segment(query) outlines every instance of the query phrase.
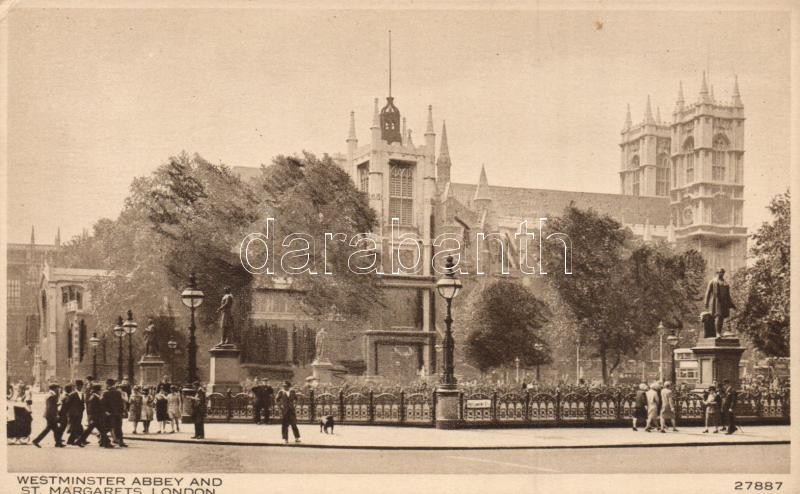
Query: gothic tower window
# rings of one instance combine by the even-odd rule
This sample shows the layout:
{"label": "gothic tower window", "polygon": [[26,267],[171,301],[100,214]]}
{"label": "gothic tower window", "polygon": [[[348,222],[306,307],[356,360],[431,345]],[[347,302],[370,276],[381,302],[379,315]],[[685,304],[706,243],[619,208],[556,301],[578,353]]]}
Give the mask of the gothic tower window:
{"label": "gothic tower window", "polygon": [[635,197],[636,196],[640,195],[640,174],[638,170],[637,170],[632,173],[633,180],[632,183],[632,193]]}
{"label": "gothic tower window", "polygon": [[21,283],[20,279],[16,278],[9,278],[7,282],[7,303],[9,308],[19,306],[21,302]]}
{"label": "gothic tower window", "polygon": [[364,163],[358,166],[358,178],[359,190],[363,192],[368,193],[369,178],[369,163]]}
{"label": "gothic tower window", "polygon": [[729,143],[726,137],[720,134],[715,137],[713,143],[712,166],[712,181],[724,181],[726,173],[726,157]]}
{"label": "gothic tower window", "polygon": [[694,181],[694,143],[693,138],[689,137],[684,143],[683,147],[683,151],[685,155],[686,163],[686,183],[688,184]]}
{"label": "gothic tower window", "polygon": [[413,197],[413,167],[408,165],[392,163],[390,174],[389,208],[390,218],[398,218],[401,225],[412,225]]}
{"label": "gothic tower window", "polygon": [[634,169],[638,168],[640,164],[640,160],[638,156],[639,155],[634,155],[630,163],[630,169]]}
{"label": "gothic tower window", "polygon": [[670,160],[666,154],[661,154],[658,159],[658,166],[656,170],[656,196],[667,196],[669,188],[669,168]]}

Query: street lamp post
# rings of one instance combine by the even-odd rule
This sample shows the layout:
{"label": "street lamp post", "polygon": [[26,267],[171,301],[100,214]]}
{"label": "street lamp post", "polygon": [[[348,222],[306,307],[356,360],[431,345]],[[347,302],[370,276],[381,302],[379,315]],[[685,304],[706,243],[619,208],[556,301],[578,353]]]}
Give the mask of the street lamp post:
{"label": "street lamp post", "polygon": [[674,333],[669,336],[666,339],[671,348],[671,380],[674,386],[676,383],[676,368],[675,353],[675,349],[679,342],[679,338]]}
{"label": "street lamp post", "polygon": [[132,309],[127,311],[127,320],[123,324],[124,331],[128,338],[129,347],[128,364],[128,376],[129,382],[132,386],[134,383],[134,368],[132,348],[132,336],[137,331],[138,325],[133,319]]}
{"label": "street lamp post", "polygon": [[540,381],[540,372],[541,352],[543,351],[544,347],[541,343],[538,342],[534,344],[534,349],[537,353],[536,376],[537,383],[541,382]]}
{"label": "street lamp post", "polygon": [[196,358],[197,350],[197,346],[195,334],[196,329],[195,320],[195,310],[203,303],[204,297],[204,293],[197,288],[195,275],[193,272],[190,276],[189,286],[182,291],[181,296],[182,303],[190,309],[191,315],[191,320],[189,329],[190,333],[188,346],[187,379],[187,384],[192,384],[198,380]]}
{"label": "street lamp post", "polygon": [[117,382],[121,381],[123,376],[123,338],[125,334],[122,316],[118,316],[117,322],[113,329],[115,336],[118,337],[119,346],[118,349],[118,358],[117,365],[118,363]]}
{"label": "street lamp post", "polygon": [[452,256],[448,256],[445,267],[447,271],[446,275],[437,281],[436,286],[439,295],[446,299],[447,309],[445,321],[446,329],[443,345],[444,347],[444,364],[443,375],[440,388],[449,390],[456,389],[456,380],[454,376],[454,340],[452,334],[452,301],[459,293],[463,286],[460,280],[456,278],[453,272],[454,265]]}
{"label": "street lamp post", "polygon": [[92,375],[96,380],[98,379],[97,366],[97,348],[100,344],[100,340],[97,335],[95,331],[92,336],[89,340],[89,343],[92,348],[93,352],[92,361]]}
{"label": "street lamp post", "polygon": [[519,368],[520,360],[518,356],[514,359],[516,370],[516,383],[519,384]]}
{"label": "street lamp post", "polygon": [[177,347],[177,343],[174,339],[170,339],[167,344],[170,350],[170,377],[173,383],[176,382],[175,370],[174,365],[175,355],[175,351]]}
{"label": "street lamp post", "polygon": [[459,396],[454,375],[454,342],[452,332],[452,300],[458,295],[462,288],[462,282],[455,277],[453,257],[449,255],[446,260],[446,274],[436,282],[437,292],[446,300],[445,335],[443,343],[443,371],[441,381],[437,389],[437,407],[436,428],[458,428],[460,417]]}

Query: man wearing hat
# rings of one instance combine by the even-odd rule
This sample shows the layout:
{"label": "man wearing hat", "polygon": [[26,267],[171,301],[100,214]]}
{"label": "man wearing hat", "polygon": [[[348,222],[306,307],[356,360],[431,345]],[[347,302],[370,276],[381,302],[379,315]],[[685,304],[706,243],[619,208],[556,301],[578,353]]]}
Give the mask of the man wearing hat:
{"label": "man wearing hat", "polygon": [[284,443],[288,443],[288,429],[290,425],[296,442],[300,442],[300,434],[297,426],[297,422],[295,406],[296,402],[296,393],[292,387],[291,381],[285,381],[281,390],[279,390],[275,398],[275,403],[281,414],[281,432]]}
{"label": "man wearing hat", "polygon": [[59,386],[56,384],[50,384],[48,393],[45,404],[45,410],[44,417],[46,421],[46,427],[32,442],[36,447],[40,448],[40,442],[48,433],[52,431],[55,443],[55,447],[66,447],[62,441],[62,436],[63,430],[59,421],[59,414],[58,410],[59,398],[58,394]]}
{"label": "man wearing hat", "polygon": [[124,441],[122,426],[122,418],[125,412],[125,405],[120,391],[116,388],[114,379],[107,379],[106,384],[106,389],[101,396],[101,400],[107,419],[108,428],[112,431],[116,441],[119,447],[127,447]]}
{"label": "man wearing hat", "polygon": [[194,401],[193,416],[193,421],[195,430],[195,434],[191,439],[204,439],[204,424],[207,413],[207,402],[205,390],[199,382],[195,382],[193,385],[196,390],[195,396],[188,398]]}
{"label": "man wearing hat", "polygon": [[100,435],[99,446],[105,448],[113,448],[110,440],[107,434],[108,429],[106,425],[106,416],[100,394],[102,387],[99,383],[92,385],[89,397],[86,403],[86,408],[89,422],[87,427],[83,432],[76,442],[78,446],[82,447],[88,444],[86,440],[93,430],[97,430]]}
{"label": "man wearing hat", "polygon": [[722,268],[717,269],[717,277],[711,280],[708,285],[705,298],[705,307],[714,319],[716,336],[721,337],[723,333],[723,327],[724,321],[730,314],[731,309],[737,310],[730,295],[730,287],[724,279],[725,270]]}

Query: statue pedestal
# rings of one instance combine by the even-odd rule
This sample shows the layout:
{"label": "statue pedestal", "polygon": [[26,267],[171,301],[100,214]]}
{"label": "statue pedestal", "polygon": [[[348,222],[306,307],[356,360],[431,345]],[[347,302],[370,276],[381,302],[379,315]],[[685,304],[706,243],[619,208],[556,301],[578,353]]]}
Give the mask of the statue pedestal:
{"label": "statue pedestal", "polygon": [[139,374],[140,378],[139,385],[144,387],[151,386],[155,386],[159,384],[163,375],[163,368],[165,363],[158,355],[143,355],[138,363],[140,370]]}
{"label": "statue pedestal", "polygon": [[235,393],[242,392],[240,381],[240,351],[236,345],[232,344],[225,344],[213,347],[209,350],[210,356],[210,375],[207,390],[207,394],[216,393],[224,393],[229,389]]}
{"label": "statue pedestal", "polygon": [[715,380],[720,386],[724,380],[728,379],[734,388],[739,388],[739,365],[742,354],[745,349],[741,346],[738,338],[732,335],[727,335],[722,337],[706,338],[699,338],[696,346],[691,349],[698,362],[699,379],[698,388],[707,389]]}
{"label": "statue pedestal", "polygon": [[311,365],[314,379],[315,379],[322,384],[330,384],[333,379],[333,375],[332,370],[334,366],[329,360],[323,358],[322,360],[314,360]]}

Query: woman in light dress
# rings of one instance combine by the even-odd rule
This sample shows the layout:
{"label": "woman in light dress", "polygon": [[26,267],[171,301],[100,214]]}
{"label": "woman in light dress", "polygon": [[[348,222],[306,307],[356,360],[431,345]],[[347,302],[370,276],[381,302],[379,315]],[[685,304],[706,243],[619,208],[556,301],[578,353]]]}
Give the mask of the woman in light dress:
{"label": "woman in light dress", "polygon": [[180,389],[176,386],[172,386],[167,398],[167,409],[172,429],[171,432],[180,432],[180,427],[182,400],[181,401]]}
{"label": "woman in light dress", "polygon": [[714,433],[719,433],[720,402],[720,396],[713,385],[708,388],[708,393],[706,399],[704,400],[705,410],[705,429],[703,433],[709,433],[709,422],[713,422],[715,428]]}
{"label": "woman in light dress", "polygon": [[143,422],[143,431],[145,434],[149,433],[150,422],[154,419],[154,398],[149,388],[145,388],[143,391],[143,400],[141,421]]}

